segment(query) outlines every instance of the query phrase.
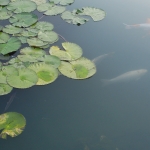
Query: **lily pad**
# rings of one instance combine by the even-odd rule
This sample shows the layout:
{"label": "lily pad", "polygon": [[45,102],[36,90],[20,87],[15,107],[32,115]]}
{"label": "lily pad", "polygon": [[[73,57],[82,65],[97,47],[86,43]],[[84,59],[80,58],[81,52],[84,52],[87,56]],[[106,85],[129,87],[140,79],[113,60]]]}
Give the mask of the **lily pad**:
{"label": "lily pad", "polygon": [[8,43],[0,44],[0,53],[4,55],[14,51],[16,51],[21,47],[21,43],[19,39],[14,37],[12,37],[6,42]]}
{"label": "lily pad", "polygon": [[26,68],[19,68],[18,71],[18,75],[13,75],[7,76],[7,83],[11,86],[17,88],[28,88],[36,84],[38,80],[38,78],[36,74],[33,70]]}
{"label": "lily pad", "polygon": [[75,1],[73,0],[50,0],[50,2],[54,2],[56,4],[65,5],[69,5],[73,3]]}
{"label": "lily pad", "polygon": [[51,83],[55,81],[58,76],[58,70],[52,66],[44,63],[36,63],[31,65],[27,68],[29,68],[33,70],[37,73],[38,78],[38,82],[35,84],[39,85],[43,85]]}
{"label": "lily pad", "polygon": [[44,12],[45,15],[56,15],[60,14],[64,12],[66,8],[62,6],[52,5],[54,4],[48,3],[44,3],[46,4],[42,4],[37,7],[37,10],[40,12]]}
{"label": "lily pad", "polygon": [[30,47],[26,47],[22,49],[21,48],[20,53],[23,54],[33,56],[38,56],[36,55],[41,56],[42,56],[46,54],[46,53],[43,49],[39,48]]}
{"label": "lily pad", "polygon": [[57,41],[58,40],[58,36],[57,33],[56,33],[53,31],[43,31],[45,32],[39,31],[38,36],[39,39],[45,42],[47,42],[51,44]]}
{"label": "lily pad", "polygon": [[19,57],[17,58],[21,60],[19,61],[26,62],[38,62],[37,58],[38,60],[38,57],[41,57],[37,55],[19,55],[16,57]]}
{"label": "lily pad", "polygon": [[86,58],[82,57],[74,61],[69,62],[61,61],[61,65],[58,68],[61,73],[66,76],[73,79],[84,79],[88,78],[92,76],[96,73],[96,68],[94,63]]}
{"label": "lily pad", "polygon": [[104,10],[96,8],[90,7],[82,7],[84,8],[75,10],[75,13],[81,15],[86,15],[91,16],[94,21],[99,21],[105,18],[106,14]]}
{"label": "lily pad", "polygon": [[74,43],[67,42],[63,42],[65,43],[62,43],[63,48],[67,51],[61,50],[56,46],[53,46],[51,47],[49,52],[50,52],[51,55],[54,55],[58,57],[62,60],[68,60],[70,61],[75,60],[81,57],[82,55],[82,48],[78,45]]}
{"label": "lily pad", "polygon": [[7,9],[13,11],[15,13],[30,12],[35,10],[36,8],[36,4],[33,2],[29,0],[24,0],[26,1],[17,1],[9,3],[9,6],[8,4]]}
{"label": "lily pad", "polygon": [[68,23],[77,25],[81,25],[86,23],[89,19],[88,19],[81,17],[81,16],[69,11],[66,11],[62,13],[61,18],[67,22]]}
{"label": "lily pad", "polygon": [[0,9],[0,20],[4,20],[9,18],[14,14],[12,12],[6,9],[6,7],[4,7]]}
{"label": "lily pad", "polygon": [[6,112],[8,113],[1,114],[0,117],[0,130],[2,130],[1,134],[0,135],[1,138],[6,139],[8,134],[10,136],[12,137],[15,137],[22,133],[24,129],[26,124],[26,120],[23,115],[15,112]]}
{"label": "lily pad", "polygon": [[0,0],[0,4],[1,6],[5,6],[9,4],[8,3],[11,1],[9,0]]}
{"label": "lily pad", "polygon": [[[5,95],[11,92],[13,88],[13,87],[10,86],[6,83],[0,83],[0,95]],[[0,122],[0,127],[1,125],[1,120]]]}
{"label": "lily pad", "polygon": [[46,63],[47,64],[49,64],[56,68],[58,68],[58,67],[60,64],[60,59],[58,57],[51,55],[44,55],[44,56],[37,59],[40,61],[42,61]]}
{"label": "lily pad", "polygon": [[50,22],[40,21],[42,22],[37,22],[35,26],[35,28],[40,30],[41,31],[49,31],[53,30],[54,27],[53,24],[49,23]]}
{"label": "lily pad", "polygon": [[47,2],[47,0],[30,0],[36,3],[38,5],[39,5],[43,4]]}
{"label": "lily pad", "polygon": [[9,22],[13,24],[14,26],[23,27],[28,27],[37,22],[38,18],[35,14],[29,13],[24,13],[26,12],[22,13],[21,13],[13,15],[9,20]]}
{"label": "lily pad", "polygon": [[8,34],[1,32],[0,33],[0,43],[6,43],[10,37]]}
{"label": "lily pad", "polygon": [[15,34],[19,33],[24,29],[10,25],[6,25],[3,29],[3,32],[10,34]]}

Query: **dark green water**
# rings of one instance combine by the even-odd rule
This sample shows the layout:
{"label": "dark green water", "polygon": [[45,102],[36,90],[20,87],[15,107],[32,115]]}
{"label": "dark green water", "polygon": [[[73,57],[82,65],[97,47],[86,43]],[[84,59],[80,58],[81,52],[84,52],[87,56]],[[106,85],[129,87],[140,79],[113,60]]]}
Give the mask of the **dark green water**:
{"label": "dark green water", "polygon": [[[97,65],[97,73],[91,78],[84,80],[74,80],[61,76],[53,83],[45,86],[37,86],[24,90],[17,90],[17,95],[8,110],[18,112],[24,115],[27,121],[26,128],[22,134],[15,138],[9,138],[5,140],[0,139],[0,146],[1,150],[31,150],[90,150],[117,150],[116,147],[120,150],[146,150],[150,149],[150,78],[149,74],[150,66],[150,36],[143,38],[141,37],[150,31],[139,29],[126,30],[123,23],[131,24],[144,23],[149,16],[150,18],[150,2],[147,0],[132,0],[128,1],[122,0],[113,0],[109,1],[103,0],[94,0],[90,1],[80,0],[76,0],[75,3],[67,8],[71,10],[87,6],[91,6],[104,9],[106,11],[107,15],[105,19],[99,22],[93,22],[92,20],[84,25],[80,26],[71,25],[64,22],[59,16],[51,17],[44,17],[41,21],[49,21],[55,26],[54,31],[62,35],[70,42],[76,43],[83,48],[83,55],[88,58],[92,59],[98,56],[106,53],[115,52],[113,56],[105,59]],[[136,81],[114,84],[104,87],[102,85],[100,80],[113,78],[125,72],[143,68],[148,70],[148,73]],[[0,101],[0,111],[3,112],[6,104],[12,93],[5,96],[1,96]],[[56,44],[60,45],[64,41],[60,39]]]}

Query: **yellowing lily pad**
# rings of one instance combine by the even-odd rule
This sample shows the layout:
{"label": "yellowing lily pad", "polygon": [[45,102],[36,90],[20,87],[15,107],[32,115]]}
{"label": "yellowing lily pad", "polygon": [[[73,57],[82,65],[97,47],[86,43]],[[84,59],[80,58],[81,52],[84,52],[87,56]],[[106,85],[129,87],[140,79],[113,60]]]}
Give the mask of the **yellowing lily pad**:
{"label": "yellowing lily pad", "polygon": [[7,137],[7,135],[12,136],[10,137],[15,137],[22,133],[24,128],[25,128],[26,122],[26,120],[22,114],[14,112],[6,112],[8,113],[1,114],[0,117],[0,130],[2,130],[1,134],[0,132],[0,137],[4,139],[8,138]]}
{"label": "yellowing lily pad", "polygon": [[43,85],[51,83],[54,81],[55,81],[58,76],[58,70],[52,66],[44,63],[34,63],[36,64],[32,64],[27,68],[29,68],[33,70],[37,73],[38,79],[38,83],[37,81],[36,85]]}
{"label": "yellowing lily pad", "polygon": [[82,57],[77,60],[69,62],[61,61],[61,65],[58,68],[61,73],[66,76],[73,79],[84,79],[88,78],[92,76],[96,73],[96,68],[94,63],[88,59],[83,57]]}

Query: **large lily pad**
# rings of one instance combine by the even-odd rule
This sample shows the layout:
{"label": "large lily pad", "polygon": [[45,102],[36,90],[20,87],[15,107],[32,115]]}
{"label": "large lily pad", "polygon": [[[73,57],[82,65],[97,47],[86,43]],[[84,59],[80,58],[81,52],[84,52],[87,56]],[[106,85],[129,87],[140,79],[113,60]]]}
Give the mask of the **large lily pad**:
{"label": "large lily pad", "polygon": [[27,68],[29,68],[33,70],[37,73],[38,78],[38,82],[35,84],[39,85],[43,85],[51,83],[56,80],[56,79],[58,76],[58,70],[52,66],[44,63],[36,63],[31,65]]}
{"label": "large lily pad", "polygon": [[79,58],[82,56],[82,48],[78,45],[74,43],[67,42],[63,42],[65,43],[62,43],[63,48],[67,51],[61,50],[56,46],[53,46],[51,47],[49,53],[50,51],[50,54],[58,57],[62,60],[69,60],[69,61],[78,59]]}
{"label": "large lily pad", "polygon": [[17,1],[9,3],[9,6],[8,4],[7,9],[13,11],[15,13],[30,12],[35,10],[36,8],[36,4],[33,2],[29,0],[24,0],[26,1]]}
{"label": "large lily pad", "polygon": [[94,63],[86,58],[82,57],[77,60],[69,62],[62,61],[60,66],[58,68],[61,73],[66,76],[73,79],[84,79],[88,78],[92,76],[96,73],[96,68]]}
{"label": "large lily pad", "polygon": [[26,12],[22,13],[21,13],[13,15],[9,20],[9,22],[13,24],[14,26],[23,27],[28,27],[37,22],[38,18],[35,14],[29,13],[24,13]]}
{"label": "large lily pad", "polygon": [[21,47],[21,43],[19,39],[14,37],[12,37],[6,42],[8,43],[0,44],[0,53],[4,55],[14,51],[16,51]]}
{"label": "large lily pad", "polygon": [[8,34],[1,32],[0,33],[0,43],[6,43],[10,37]]}
{"label": "large lily pad", "polygon": [[17,88],[28,88],[36,84],[38,80],[38,78],[36,74],[33,70],[26,68],[20,68],[18,69],[18,73],[17,75],[13,75],[7,76],[7,83],[11,86]]}
{"label": "large lily pad", "polygon": [[0,117],[0,130],[2,130],[1,134],[0,135],[1,138],[6,139],[8,134],[10,136],[12,137],[15,137],[22,133],[24,128],[25,128],[26,122],[26,121],[23,115],[15,112],[6,112],[8,113],[1,114]]}
{"label": "large lily pad", "polygon": [[37,7],[37,10],[40,12],[44,12],[45,15],[56,15],[60,14],[65,11],[65,7],[61,6],[54,5],[50,3],[44,3],[46,4],[42,4]]}

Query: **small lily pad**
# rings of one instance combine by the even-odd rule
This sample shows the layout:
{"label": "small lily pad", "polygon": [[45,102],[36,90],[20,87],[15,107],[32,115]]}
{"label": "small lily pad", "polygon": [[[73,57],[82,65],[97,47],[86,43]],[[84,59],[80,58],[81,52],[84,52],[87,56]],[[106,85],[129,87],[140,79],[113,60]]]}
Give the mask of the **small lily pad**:
{"label": "small lily pad", "polygon": [[31,64],[28,68],[32,69],[33,70],[37,73],[38,79],[37,85],[43,85],[51,83],[55,81],[58,76],[58,70],[52,66],[44,63],[34,63],[36,64]]}
{"label": "small lily pad", "polygon": [[38,80],[38,78],[36,74],[33,70],[26,68],[20,68],[18,69],[18,73],[17,75],[13,75],[7,76],[7,83],[11,86],[17,88],[28,88],[36,84]]}
{"label": "small lily pad", "polygon": [[9,34],[15,34],[19,33],[24,29],[10,25],[6,25],[3,29],[3,32],[5,32]]}
{"label": "small lily pad", "polygon": [[12,12],[6,9],[6,7],[4,7],[0,9],[0,20],[4,20],[9,18],[14,14]]}
{"label": "small lily pad", "polygon": [[56,4],[65,5],[69,5],[73,3],[75,1],[73,0],[50,0],[50,2],[54,2]]}
{"label": "small lily pad", "polygon": [[1,134],[0,135],[1,138],[6,139],[8,134],[10,136],[12,137],[15,137],[22,133],[24,129],[26,124],[26,120],[23,115],[15,112],[6,112],[8,113],[1,114],[0,117],[0,130],[2,130]]}
{"label": "small lily pad", "polygon": [[[10,86],[6,83],[0,83],[0,95],[5,95],[11,92],[13,88],[13,87]],[[0,127],[1,125],[1,120],[0,122]]]}

